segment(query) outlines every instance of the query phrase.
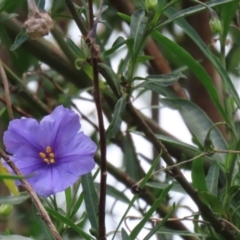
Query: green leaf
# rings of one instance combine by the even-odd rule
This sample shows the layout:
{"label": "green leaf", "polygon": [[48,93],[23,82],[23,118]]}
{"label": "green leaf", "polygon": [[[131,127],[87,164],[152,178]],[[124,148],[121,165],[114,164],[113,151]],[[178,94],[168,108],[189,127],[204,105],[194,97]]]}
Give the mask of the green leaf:
{"label": "green leaf", "polygon": [[[162,23],[158,26],[155,28],[159,28],[165,26],[165,25],[175,21],[175,20],[192,15],[196,13],[201,11],[206,10],[206,7],[201,4],[199,4],[199,5],[191,7],[188,8],[177,12],[170,16],[166,15],[169,17],[166,21]],[[212,7],[227,3],[235,1],[238,1],[236,0],[212,0],[214,1],[209,1],[204,4],[209,5],[207,6]],[[164,12],[165,14],[167,13],[165,12]]]}
{"label": "green leaf", "polygon": [[175,57],[181,59],[181,61],[189,67],[190,71],[192,71],[198,78],[204,86],[208,92],[218,109],[225,119],[227,119],[228,118],[220,102],[218,94],[214,85],[211,78],[209,76],[206,71],[201,65],[201,64],[196,61],[190,54],[181,47],[179,46],[174,42],[162,35],[158,32],[153,32],[153,37],[167,48],[174,54],[175,54]]}
{"label": "green leaf", "polygon": [[212,195],[212,194],[205,192],[200,192],[199,194],[201,198],[213,211],[214,212],[221,215],[225,215],[226,212],[225,211],[223,208],[222,203],[222,199],[221,201],[220,197]]}
{"label": "green leaf", "polygon": [[118,12],[117,15],[127,22],[131,23],[129,22],[131,22],[131,17],[128,15]]}
{"label": "green leaf", "polygon": [[[148,182],[147,181],[146,186],[158,189],[164,189],[169,186],[169,183],[155,182]],[[171,191],[180,192],[178,193],[186,194],[186,192],[182,187],[180,184],[174,182],[172,186]]]}
{"label": "green leaf", "polygon": [[13,14],[9,14],[6,16],[0,16],[0,23],[1,23],[9,19],[18,17],[19,15],[15,13],[11,13]]}
{"label": "green leaf", "polygon": [[32,205],[32,209],[34,214],[33,214],[37,222],[39,227],[41,228],[41,232],[43,235],[45,240],[54,240],[54,238],[49,228],[39,215],[37,215],[38,211],[35,205],[33,203]]}
{"label": "green leaf", "polygon": [[[213,123],[202,109],[200,109],[197,105],[192,102],[188,100],[182,99],[162,99],[161,101],[163,105],[167,105],[169,107],[174,109],[178,109],[186,124],[187,125],[202,147],[204,146],[206,137],[208,133],[208,131],[213,125]],[[227,149],[227,144],[219,130],[217,128],[213,128],[210,134],[210,138],[213,144],[215,149]],[[223,161],[225,160],[225,155],[223,154],[214,154],[214,157]]]}
{"label": "green leaf", "polygon": [[163,227],[161,229],[157,231],[159,234],[168,235],[173,235],[186,236],[201,237],[206,237],[209,236],[205,233],[196,233],[188,231],[182,231],[170,229]]}
{"label": "green leaf", "polygon": [[202,158],[196,158],[192,163],[192,173],[191,171],[192,177],[192,183],[193,187],[199,191],[200,192],[204,191],[207,192],[207,186],[206,184],[204,171],[203,162]]}
{"label": "green leaf", "polygon": [[174,206],[170,212],[169,210],[169,212],[156,226],[152,229],[151,230],[144,238],[143,240],[148,240],[157,232],[158,232],[159,229],[162,228],[168,219],[173,213],[175,211],[175,207]]}
{"label": "green leaf", "polygon": [[[224,68],[222,64],[211,51],[209,47],[205,44],[198,34],[188,23],[185,19],[180,19],[174,22],[180,26],[185,33],[192,39],[201,50],[204,54],[212,63],[220,75],[227,86],[229,91],[234,99],[238,107],[240,108],[240,100],[237,92],[229,76],[227,71]],[[170,8],[166,10],[166,12],[167,16],[171,16],[177,12],[174,8]],[[221,112],[226,121],[228,120],[224,112],[221,111],[223,110],[219,108],[218,103],[214,101],[218,108]],[[206,88],[206,83],[203,83],[204,78],[202,80],[199,78]],[[214,93],[209,92],[210,96]]]}
{"label": "green leaf", "polygon": [[[140,190],[145,186],[150,177],[151,177],[154,170],[158,164],[160,160],[161,154],[159,154],[155,160],[153,162],[150,168],[145,176],[140,182],[139,186],[138,186]],[[123,221],[124,221],[127,214],[133,205],[136,199],[138,198],[138,194],[135,194],[131,201],[128,205],[128,206],[121,219],[119,222],[114,234],[113,235],[112,240],[116,239],[114,238]]]}
{"label": "green leaf", "polygon": [[121,36],[119,36],[115,41],[113,44],[112,48],[111,48],[107,50],[103,51],[101,55],[103,59],[105,59],[111,55],[112,54],[116,52],[116,50],[125,44],[128,46],[130,45],[128,44],[133,44],[134,40],[131,38],[126,39],[126,40]]}
{"label": "green leaf", "polygon": [[22,28],[18,35],[17,35],[13,44],[10,48],[11,51],[13,51],[20,47],[28,38],[28,34],[26,33],[26,29],[24,28]]}
{"label": "green leaf", "polygon": [[167,87],[171,85],[175,82],[179,80],[181,78],[185,78],[187,77],[180,72],[178,73],[165,74],[155,75],[151,75],[144,77],[146,78],[139,77],[135,77],[134,80],[138,80],[137,79],[141,80],[145,80],[146,81],[142,83],[137,86],[138,87],[147,87],[148,84],[153,84],[157,85],[161,87]]}
{"label": "green leaf", "polygon": [[121,239],[124,240],[132,240],[132,237],[131,239],[127,233],[124,228],[122,228],[121,233]]}
{"label": "green leaf", "polygon": [[8,174],[10,175],[4,174],[0,174],[0,180],[7,179],[15,179],[16,180],[29,178],[33,176],[34,174],[23,176],[12,175]]}
{"label": "green leaf", "polygon": [[75,215],[79,209],[84,199],[83,191],[78,198],[78,199],[75,204],[72,210],[70,215],[70,219],[72,219]]}
{"label": "green leaf", "polygon": [[72,51],[73,52],[81,59],[85,60],[86,57],[83,52],[70,38],[66,38],[66,42],[68,46]]}
{"label": "green leaf", "polygon": [[71,208],[72,202],[71,187],[69,187],[65,190],[65,194],[66,206],[67,214],[70,208]]}
{"label": "green leaf", "polygon": [[106,135],[109,140],[119,129],[121,124],[121,115],[123,111],[124,111],[126,106],[127,94],[124,94],[118,101],[115,106],[113,116],[113,118],[106,132]]}
{"label": "green leaf", "polygon": [[160,197],[156,200],[148,211],[144,215],[144,217],[137,225],[132,231],[130,235],[130,236],[132,239],[136,239],[138,235],[143,228],[146,223],[148,222],[150,217],[152,217],[152,216],[155,211],[166,197],[172,186],[173,185],[170,185],[162,191]]}
{"label": "green leaf", "polygon": [[23,192],[18,196],[0,196],[0,204],[8,204],[15,205],[20,204],[26,201],[29,197],[28,193],[24,192]]}
{"label": "green leaf", "polygon": [[227,36],[230,24],[234,17],[237,10],[239,6],[239,0],[234,0],[236,1],[230,2],[221,6],[219,6],[221,15],[221,19],[222,27],[223,30],[221,36],[221,41],[224,42]]}
{"label": "green leaf", "polygon": [[118,77],[112,69],[107,65],[103,63],[98,63],[98,65],[100,69],[102,74],[104,73],[105,79],[108,84],[113,91],[117,96],[119,96],[121,92],[120,81],[119,77]]}
{"label": "green leaf", "polygon": [[208,171],[208,173],[206,179],[207,188],[209,192],[210,193],[217,196],[218,188],[219,171],[219,168],[216,163],[212,162],[210,167]]}
{"label": "green leaf", "polygon": [[136,181],[141,178],[139,168],[140,170],[140,164],[136,153],[135,148],[131,135],[127,132],[125,137],[123,139],[124,160],[124,161],[126,168],[126,173],[132,178]]}
{"label": "green leaf", "polygon": [[39,10],[44,10],[45,4],[45,0],[35,0],[35,2]]}
{"label": "green leaf", "polygon": [[90,235],[85,232],[73,222],[68,218],[67,218],[58,212],[53,209],[52,209],[48,207],[46,207],[47,212],[53,217],[62,223],[66,224],[68,226],[80,235],[78,236],[81,237],[85,239],[85,240],[89,240],[93,239]]}
{"label": "green leaf", "polygon": [[154,58],[152,56],[144,55],[140,55],[138,56],[137,56],[135,64],[137,65],[141,63],[143,63],[147,61],[151,60]]}
{"label": "green leaf", "polygon": [[136,52],[138,51],[140,46],[141,46],[145,31],[147,25],[147,21],[148,19],[145,15],[145,11],[144,9],[140,9],[135,12],[134,13],[131,18],[130,31],[130,37],[134,39],[134,42],[133,51]]}
{"label": "green leaf", "polygon": [[[122,191],[120,191],[114,187],[110,185],[107,184],[107,190],[106,188],[107,194],[107,195],[111,196],[117,201],[121,201],[128,204],[130,203],[130,201]],[[97,190],[100,190],[100,184],[95,182],[94,184]]]}
{"label": "green leaf", "polygon": [[90,173],[87,174],[82,176],[82,185],[84,196],[84,200],[86,208],[86,211],[90,222],[93,229],[98,229],[98,198],[97,194],[95,190],[92,174]]}
{"label": "green leaf", "polygon": [[7,235],[5,236],[0,234],[0,239],[3,240],[34,240],[34,238],[22,237],[24,236],[16,235]]}

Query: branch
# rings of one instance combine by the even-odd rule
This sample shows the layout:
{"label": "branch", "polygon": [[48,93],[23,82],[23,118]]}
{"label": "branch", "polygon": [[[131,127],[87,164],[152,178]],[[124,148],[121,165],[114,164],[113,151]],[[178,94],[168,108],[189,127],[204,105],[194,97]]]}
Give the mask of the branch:
{"label": "branch", "polygon": [[[103,119],[102,106],[101,101],[101,97],[99,85],[98,70],[98,63],[100,54],[99,47],[96,43],[96,30],[98,22],[98,17],[94,23],[93,4],[92,0],[88,0],[88,5],[90,28],[91,29],[85,39],[86,43],[89,47],[91,51],[91,62],[93,73],[93,80],[94,90],[93,94],[97,111],[98,120],[99,124],[100,146],[101,155],[100,168],[101,172],[100,179],[100,188],[99,211],[99,231],[98,240],[105,240],[106,238],[105,214],[106,196],[106,182],[107,178],[106,155],[106,137]],[[100,7],[99,14],[101,14],[101,11],[103,2],[101,0],[99,3]]]}
{"label": "branch", "polygon": [[174,162],[168,152],[165,146],[157,139],[152,131],[146,123],[137,113],[131,104],[130,102],[127,106],[127,110],[132,117],[138,122],[138,124],[147,137],[155,147],[158,152],[162,152],[162,157],[165,162],[168,166],[172,167],[170,172],[171,174],[179,183],[187,193],[193,200],[198,207],[203,217],[209,221],[216,232],[220,234],[224,237],[229,240],[234,240],[234,237],[231,232],[226,229],[224,229],[221,223],[215,216],[209,207],[203,203],[196,190],[192,187],[179,169],[178,167],[174,166]]}
{"label": "branch", "polygon": [[[60,236],[51,220],[49,216],[38,197],[32,188],[29,184],[25,179],[20,179],[21,182],[23,187],[24,187],[29,194],[32,200],[39,212],[40,217],[41,217],[48,227],[53,236],[55,240],[62,240],[61,236]],[[21,172],[19,170],[14,163],[15,162],[12,162],[6,153],[1,149],[0,150],[0,154],[2,158],[3,158],[17,176],[22,176]]]}

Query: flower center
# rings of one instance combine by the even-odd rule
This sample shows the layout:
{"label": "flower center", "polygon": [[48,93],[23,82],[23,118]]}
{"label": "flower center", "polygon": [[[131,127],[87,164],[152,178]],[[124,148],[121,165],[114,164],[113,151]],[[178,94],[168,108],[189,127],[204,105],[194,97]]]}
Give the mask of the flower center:
{"label": "flower center", "polygon": [[49,164],[51,164],[55,163],[55,158],[54,160],[55,156],[53,152],[52,151],[52,150],[50,146],[47,146],[45,152],[44,154],[44,152],[40,152],[39,155],[43,160],[45,162]]}

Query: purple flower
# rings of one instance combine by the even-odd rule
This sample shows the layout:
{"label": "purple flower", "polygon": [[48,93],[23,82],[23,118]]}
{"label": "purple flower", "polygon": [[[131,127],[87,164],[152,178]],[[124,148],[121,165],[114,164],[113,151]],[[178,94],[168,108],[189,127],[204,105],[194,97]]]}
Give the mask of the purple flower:
{"label": "purple flower", "polygon": [[95,164],[93,157],[96,150],[96,144],[87,136],[80,132],[79,133],[80,127],[79,116],[72,111],[59,105],[52,113],[46,116],[38,123],[35,119],[27,118],[17,119],[10,122],[8,129],[4,133],[3,140],[7,151],[13,155],[11,158],[24,176],[33,173],[35,175],[27,179],[28,182],[39,195],[45,197],[63,191],[77,181],[81,175],[88,173],[94,168]]}

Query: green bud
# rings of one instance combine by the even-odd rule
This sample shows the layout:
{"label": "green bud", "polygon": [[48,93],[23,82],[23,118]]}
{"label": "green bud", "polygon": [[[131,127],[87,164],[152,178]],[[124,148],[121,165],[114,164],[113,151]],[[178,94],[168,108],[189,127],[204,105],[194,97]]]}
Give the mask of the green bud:
{"label": "green bud", "polygon": [[222,29],[221,21],[219,19],[213,18],[215,19],[210,19],[209,24],[212,32],[215,33],[221,33]]}
{"label": "green bud", "polygon": [[221,33],[222,31],[222,27],[221,22],[218,17],[217,13],[213,10],[211,10],[210,14],[211,20],[210,18],[209,24],[210,28],[213,33]]}
{"label": "green bud", "polygon": [[145,0],[145,5],[148,10],[154,10],[158,4],[158,0]]}
{"label": "green bud", "polygon": [[12,205],[8,204],[2,204],[0,207],[0,215],[4,216],[2,217],[7,217],[11,214],[13,207]]}

